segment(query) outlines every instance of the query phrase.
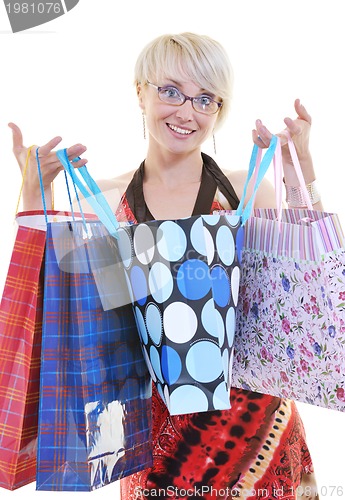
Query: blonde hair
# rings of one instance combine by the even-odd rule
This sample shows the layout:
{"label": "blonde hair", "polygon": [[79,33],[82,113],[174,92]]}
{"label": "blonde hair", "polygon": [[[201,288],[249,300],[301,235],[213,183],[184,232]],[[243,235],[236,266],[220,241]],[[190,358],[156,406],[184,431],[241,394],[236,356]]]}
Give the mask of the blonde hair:
{"label": "blonde hair", "polygon": [[221,44],[209,37],[188,32],[178,34],[168,34],[157,37],[144,47],[137,60],[135,67],[135,84],[145,84],[149,81],[159,85],[163,79],[174,79],[178,76],[184,76],[220,98],[223,104],[219,112],[216,124],[217,128],[223,122],[230,108],[233,83],[233,71],[228,57]]}

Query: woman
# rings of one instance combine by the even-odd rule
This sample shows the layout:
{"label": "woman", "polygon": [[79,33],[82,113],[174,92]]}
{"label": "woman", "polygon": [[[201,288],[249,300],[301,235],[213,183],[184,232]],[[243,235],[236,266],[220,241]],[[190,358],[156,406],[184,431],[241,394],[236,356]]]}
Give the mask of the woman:
{"label": "woman", "polygon": [[[236,208],[243,189],[246,172],[229,171],[224,174],[210,157],[201,153],[202,143],[211,136],[224,119],[229,108],[232,88],[232,71],[224,50],[215,40],[190,33],[167,35],[157,38],[144,48],[137,61],[135,79],[138,98],[148,136],[148,150],[145,160],[136,171],[111,180],[100,183],[119,219],[138,222],[155,219],[172,219],[209,212],[221,208]],[[179,498],[185,496],[192,498],[317,498],[312,461],[306,444],[303,426],[294,403],[273,397],[233,388],[231,393],[232,409],[171,417],[157,392],[153,388],[153,416],[154,464],[152,468],[121,480],[122,499],[147,498]],[[284,119],[287,128],[293,138],[315,209],[321,209],[319,198],[313,189],[315,176],[309,149],[310,116],[300,102],[295,100],[297,119]],[[52,150],[62,140],[57,137],[39,149],[44,177],[44,184],[49,198],[51,181],[61,169]],[[284,173],[288,200],[292,206],[297,206],[299,201],[298,181],[295,177],[287,147],[283,146]],[[33,157],[30,167],[31,172],[23,195],[25,209],[41,208],[40,198]],[[270,207],[275,205],[273,188],[265,181],[256,196],[256,207]],[[23,146],[21,133],[17,126],[10,124],[13,131],[14,152],[22,169],[27,149]],[[258,119],[252,140],[261,148],[267,147],[272,135]],[[67,150],[70,158],[83,154],[86,148],[76,145]],[[116,192],[124,192],[119,204]],[[80,160],[75,166],[83,165],[87,160]]]}

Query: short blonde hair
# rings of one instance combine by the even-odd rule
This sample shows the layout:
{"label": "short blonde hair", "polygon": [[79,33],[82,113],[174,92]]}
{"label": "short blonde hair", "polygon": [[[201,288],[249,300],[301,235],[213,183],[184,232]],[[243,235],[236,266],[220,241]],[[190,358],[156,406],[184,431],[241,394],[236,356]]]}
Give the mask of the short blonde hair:
{"label": "short blonde hair", "polygon": [[184,76],[198,84],[202,88],[206,89],[220,98],[223,104],[219,112],[216,124],[217,128],[224,120],[230,108],[233,84],[233,71],[227,54],[220,43],[207,36],[185,32],[180,34],[168,34],[157,37],[144,47],[137,60],[135,67],[135,84],[145,84],[149,81],[159,85],[164,78],[174,79],[178,76]]}

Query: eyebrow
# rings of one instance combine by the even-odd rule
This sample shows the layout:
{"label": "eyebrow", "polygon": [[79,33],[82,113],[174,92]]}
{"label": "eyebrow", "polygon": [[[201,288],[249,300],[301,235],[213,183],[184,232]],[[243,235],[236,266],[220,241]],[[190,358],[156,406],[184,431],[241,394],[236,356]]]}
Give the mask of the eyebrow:
{"label": "eyebrow", "polygon": [[[215,94],[205,89],[200,89],[200,93],[199,91],[198,95],[206,94],[212,98],[215,98]],[[182,83],[175,80],[167,77],[167,79],[170,83],[171,81],[173,85],[177,87],[181,87],[183,85]],[[169,83],[163,86],[169,85],[171,84]]]}

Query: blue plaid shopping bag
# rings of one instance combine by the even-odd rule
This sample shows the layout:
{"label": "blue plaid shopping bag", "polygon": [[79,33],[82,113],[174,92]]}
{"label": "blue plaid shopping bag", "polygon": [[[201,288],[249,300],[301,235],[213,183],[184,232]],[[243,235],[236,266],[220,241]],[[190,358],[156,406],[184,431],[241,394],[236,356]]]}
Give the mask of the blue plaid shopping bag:
{"label": "blue plaid shopping bag", "polygon": [[91,257],[86,243],[99,236],[100,231],[104,231],[103,237],[107,239],[106,228],[98,221],[86,221],[89,237],[83,245],[84,221],[48,223],[45,270],[42,353],[37,468],[37,490],[52,490],[89,491],[105,485],[115,480],[151,465],[151,385],[138,339],[138,334],[130,305],[104,311],[89,262],[96,254]]}
{"label": "blue plaid shopping bag", "polygon": [[[109,265],[109,260],[116,263],[116,248],[111,226],[98,220],[83,219],[47,223],[44,281],[44,295],[38,439],[36,489],[41,490],[90,491],[150,466],[152,461],[151,424],[151,379],[147,370],[140,344],[132,307],[121,299],[119,307],[105,309],[101,300],[97,275],[105,268],[122,287],[118,266]],[[99,203],[93,198],[95,206]]]}

